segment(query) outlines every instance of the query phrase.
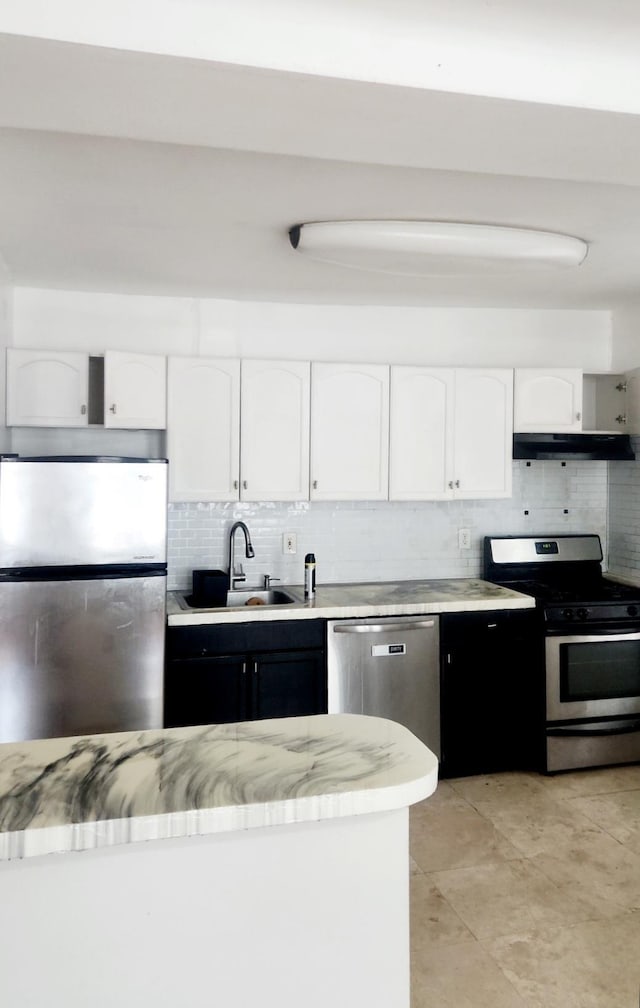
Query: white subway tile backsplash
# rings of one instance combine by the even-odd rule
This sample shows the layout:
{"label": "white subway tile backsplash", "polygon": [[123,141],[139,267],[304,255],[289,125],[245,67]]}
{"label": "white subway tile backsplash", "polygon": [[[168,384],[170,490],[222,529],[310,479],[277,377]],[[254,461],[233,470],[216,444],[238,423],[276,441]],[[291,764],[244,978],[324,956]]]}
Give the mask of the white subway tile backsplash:
{"label": "white subway tile backsplash", "polygon": [[[506,500],[431,502],[369,502],[220,503],[170,504],[168,513],[169,589],[189,589],[194,567],[227,568],[227,534],[234,520],[243,520],[249,526],[256,558],[242,559],[249,586],[257,586],[267,572],[287,583],[302,583],[305,552],[315,552],[318,565],[318,581],[330,582],[479,576],[482,562],[482,537],[487,534],[550,534],[554,532],[594,532],[601,536],[606,557],[607,509],[607,462],[569,463],[537,462],[513,462],[513,498]],[[297,535],[297,555],[288,556],[282,554],[282,533],[293,532]],[[463,527],[471,530],[471,550],[458,549],[458,529]],[[619,504],[635,515],[635,530],[640,537],[640,504],[635,509],[628,500]],[[631,489],[640,503],[640,498],[635,482]],[[616,463],[617,469],[631,464]]]}

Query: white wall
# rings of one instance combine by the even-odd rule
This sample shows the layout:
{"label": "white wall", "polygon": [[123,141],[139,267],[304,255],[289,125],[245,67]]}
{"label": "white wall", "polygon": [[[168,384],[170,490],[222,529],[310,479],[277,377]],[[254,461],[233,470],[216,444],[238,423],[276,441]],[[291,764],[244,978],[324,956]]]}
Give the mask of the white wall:
{"label": "white wall", "polygon": [[0,451],[8,450],[10,446],[10,435],[5,426],[5,417],[6,383],[5,376],[6,362],[4,350],[11,342],[12,310],[12,300],[13,290],[11,285],[9,271],[1,255],[0,256]]}
{"label": "white wall", "polygon": [[640,303],[623,309],[616,309],[612,315],[612,370],[619,372],[640,367]]}
{"label": "white wall", "polygon": [[105,294],[15,288],[13,342],[15,346],[89,350],[97,353],[110,349],[191,355],[290,357],[294,359],[347,360],[469,366],[575,366],[591,372],[611,369],[611,314],[606,311],[568,310],[482,309],[309,305]]}

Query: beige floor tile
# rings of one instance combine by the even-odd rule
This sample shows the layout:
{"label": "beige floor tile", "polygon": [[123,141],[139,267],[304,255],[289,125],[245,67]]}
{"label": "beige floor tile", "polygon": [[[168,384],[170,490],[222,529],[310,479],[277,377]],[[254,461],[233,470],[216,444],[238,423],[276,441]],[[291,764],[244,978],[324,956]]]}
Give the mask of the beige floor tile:
{"label": "beige floor tile", "polygon": [[422,870],[414,859],[410,856],[410,873],[413,877],[414,874],[423,874]]}
{"label": "beige floor tile", "polygon": [[435,945],[453,945],[475,941],[473,935],[433,883],[430,876],[421,875],[411,878],[411,943],[414,956],[419,957],[423,950],[428,950]]}
{"label": "beige floor tile", "polygon": [[589,842],[593,835],[602,833],[599,826],[578,811],[567,806],[566,802],[561,803],[547,799],[542,798],[523,804],[506,804],[499,808],[486,809],[484,813],[502,835],[519,851],[521,856],[532,857],[545,852],[551,853],[558,849],[574,848]]}
{"label": "beige floor tile", "polygon": [[640,854],[640,790],[616,791],[611,794],[569,799],[567,804],[588,818],[612,836],[622,844],[627,846],[637,854]]}
{"label": "beige floor tile", "polygon": [[412,817],[410,824],[410,853],[424,873],[445,869],[519,858],[520,854],[492,825],[489,821],[465,803],[461,808],[454,803],[450,806],[430,809],[426,806],[419,815]]}
{"label": "beige floor tile", "polygon": [[547,929],[531,935],[513,935],[482,943],[529,1005],[538,1008],[638,1008],[640,981],[640,913],[622,915],[612,920],[586,923],[567,928]]}
{"label": "beige floor tile", "polygon": [[640,789],[640,765],[625,766],[572,772],[548,776],[540,775],[541,785],[547,793],[557,799],[575,797],[579,795],[590,795],[611,793],[615,791]]}
{"label": "beige floor tile", "polygon": [[456,792],[449,782],[445,781],[440,781],[437,786],[436,790],[433,794],[423,801],[411,806],[410,813],[412,817],[418,817],[424,812],[432,812],[434,809],[455,807],[460,808],[467,808],[468,804],[463,797]]}
{"label": "beige floor tile", "polygon": [[411,1008],[528,1008],[528,1004],[519,994],[489,954],[478,943],[453,946],[434,946],[423,951],[418,960],[413,961],[411,987],[412,991]]}
{"label": "beige floor tile", "polygon": [[[576,893],[582,896],[601,900],[603,904],[603,914],[640,908],[640,856],[620,844],[609,835],[603,832],[592,835],[588,840],[578,836],[574,845],[559,845],[554,851],[542,853],[533,858],[533,863],[552,881],[561,886],[573,886]],[[640,962],[640,948],[637,955]]]}
{"label": "beige floor tile", "polygon": [[430,879],[474,935],[480,939],[534,929],[544,926],[568,925],[587,920],[599,919],[617,911],[586,893],[578,894],[573,886],[558,886],[527,859],[434,873],[424,877]]}
{"label": "beige floor tile", "polygon": [[475,808],[485,813],[491,811],[523,805],[528,806],[533,802],[553,800],[547,792],[540,775],[520,773],[502,773],[491,775],[482,775],[473,777],[453,779],[450,783],[455,793],[466,800]]}

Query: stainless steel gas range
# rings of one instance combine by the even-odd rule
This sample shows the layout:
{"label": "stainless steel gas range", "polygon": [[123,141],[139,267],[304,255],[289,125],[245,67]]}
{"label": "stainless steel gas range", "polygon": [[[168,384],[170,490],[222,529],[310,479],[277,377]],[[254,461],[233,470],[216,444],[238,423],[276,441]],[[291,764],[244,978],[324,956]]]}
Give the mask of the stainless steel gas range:
{"label": "stainless steel gas range", "polygon": [[640,761],[640,589],[608,579],[602,572],[602,553],[599,535],[575,535],[508,537],[486,537],[484,543],[484,578],[536,597],[545,645],[545,769],[549,772]]}

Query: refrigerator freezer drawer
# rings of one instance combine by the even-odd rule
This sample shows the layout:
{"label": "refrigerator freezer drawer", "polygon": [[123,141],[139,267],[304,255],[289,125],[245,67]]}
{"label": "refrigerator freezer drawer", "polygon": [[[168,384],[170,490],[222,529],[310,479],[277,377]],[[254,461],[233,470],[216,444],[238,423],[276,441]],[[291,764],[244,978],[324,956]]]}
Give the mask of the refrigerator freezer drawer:
{"label": "refrigerator freezer drawer", "polygon": [[164,460],[139,460],[121,461],[78,458],[74,460],[32,460],[22,459],[0,462],[0,568],[52,566],[166,563],[167,465]]}
{"label": "refrigerator freezer drawer", "polygon": [[0,742],[162,727],[162,715],[166,576],[55,582],[15,582],[0,585]]}

